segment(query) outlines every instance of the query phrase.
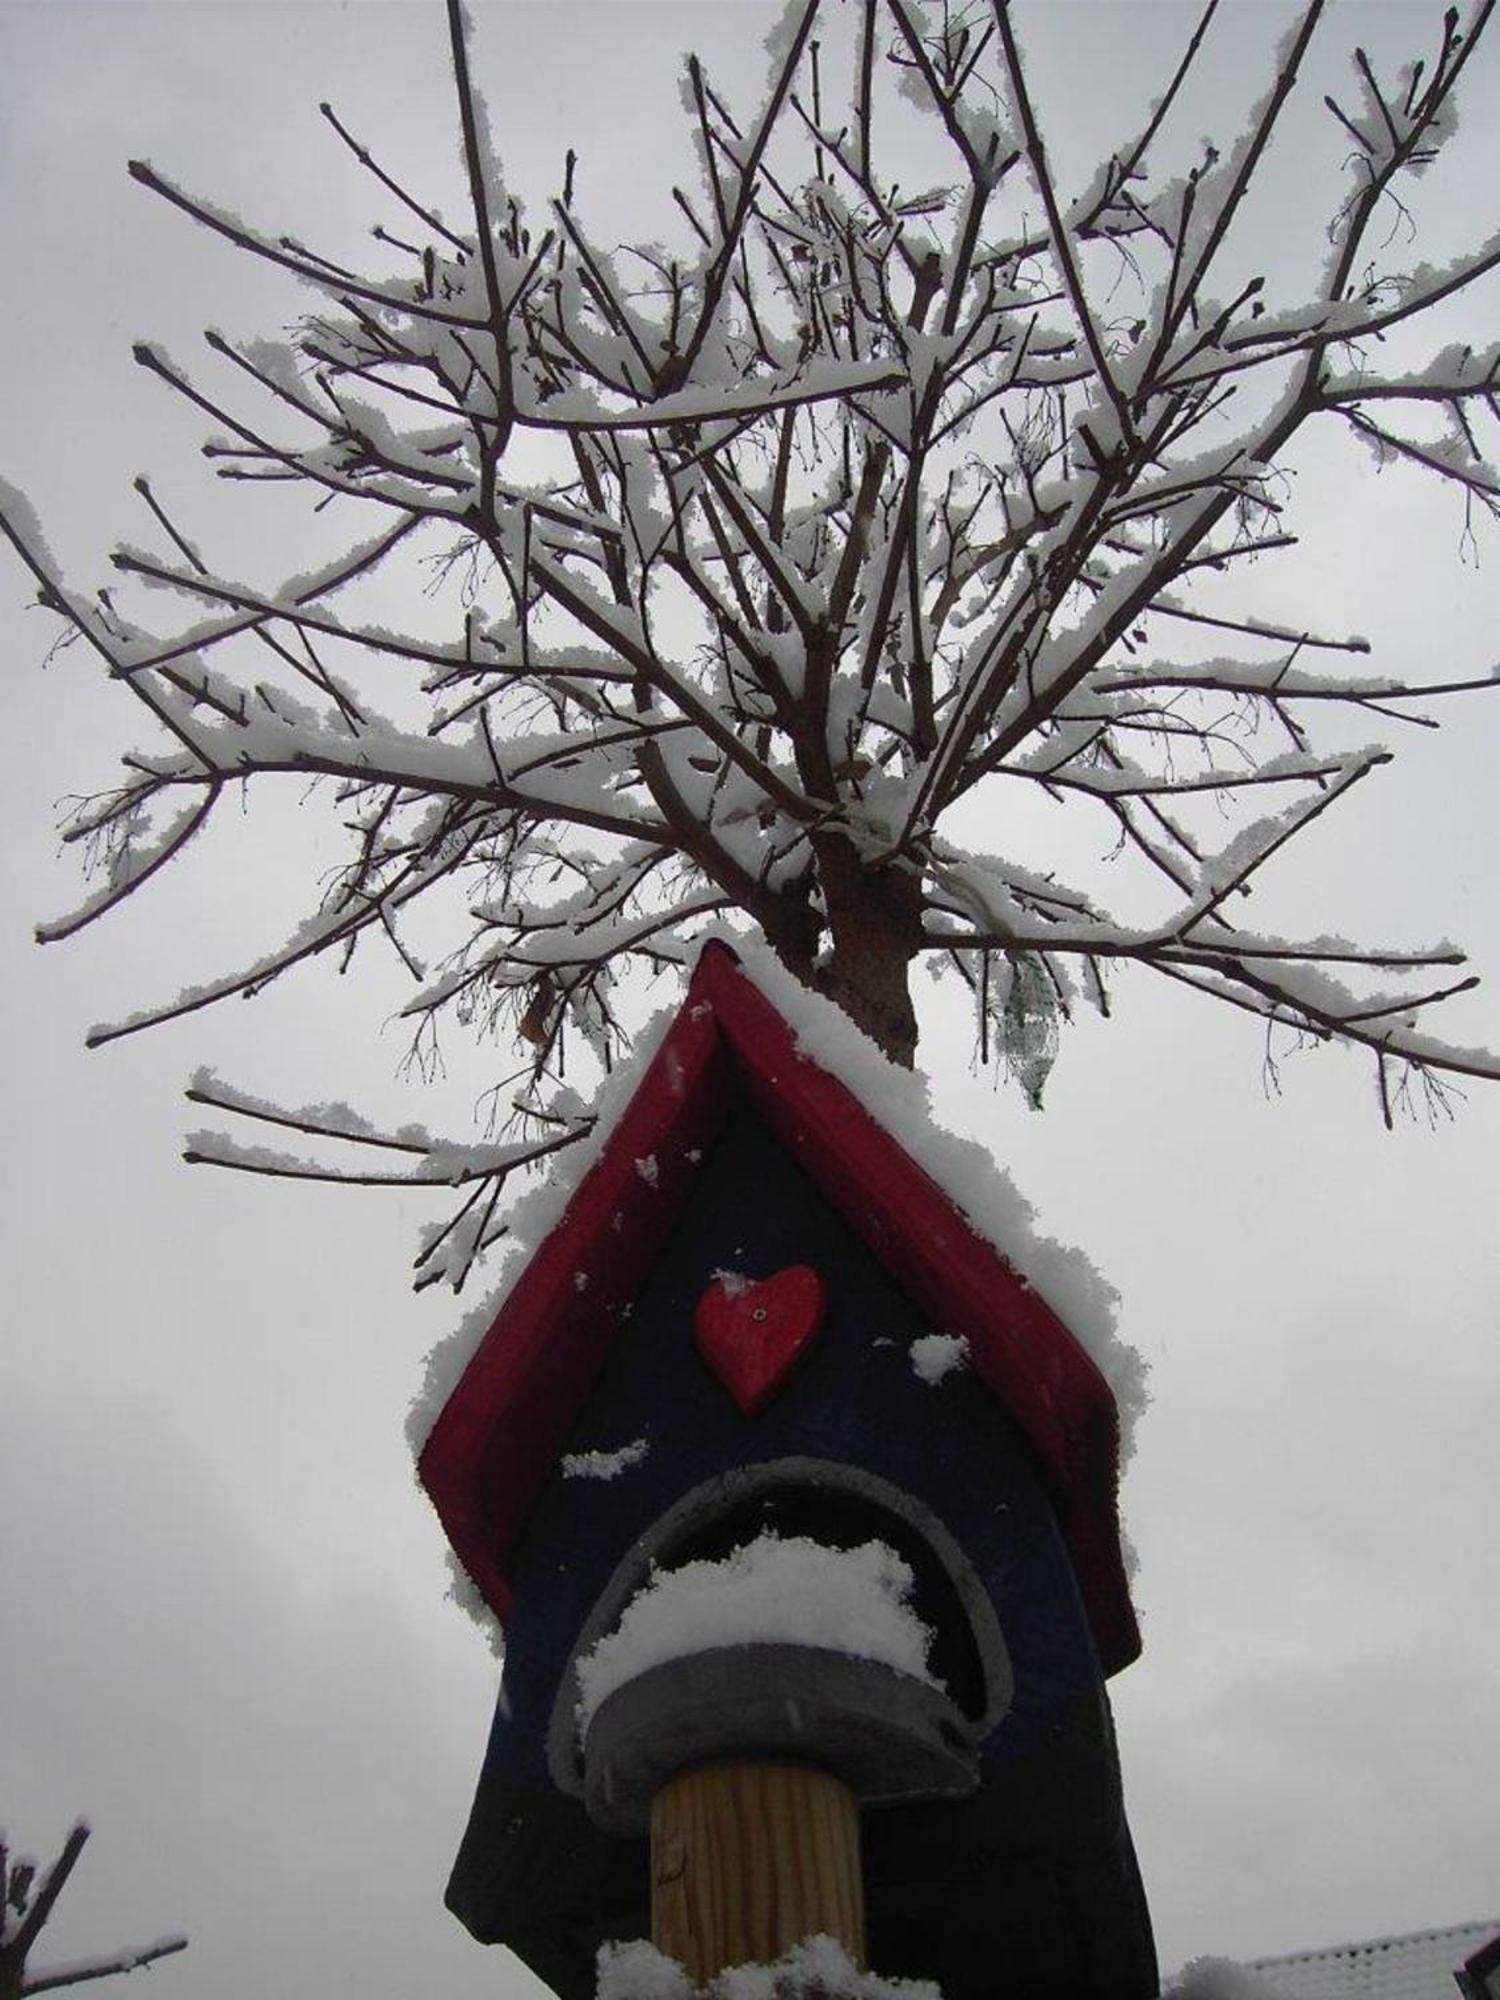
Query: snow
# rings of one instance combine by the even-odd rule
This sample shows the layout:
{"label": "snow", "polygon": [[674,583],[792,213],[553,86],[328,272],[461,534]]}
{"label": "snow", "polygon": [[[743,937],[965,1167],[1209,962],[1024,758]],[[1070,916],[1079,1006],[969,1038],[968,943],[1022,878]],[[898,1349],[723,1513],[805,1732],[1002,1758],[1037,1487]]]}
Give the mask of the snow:
{"label": "snow", "polygon": [[661,1009],[636,1038],[633,1060],[620,1064],[598,1093],[592,1133],[559,1155],[546,1178],[521,1197],[509,1212],[508,1253],[495,1286],[427,1355],[423,1383],[408,1412],[406,1434],[414,1455],[420,1455],[434,1423],[534,1251],[556,1225],[580,1181],[599,1158],[613,1128],[675,1018],[675,1009]]}
{"label": "snow", "polygon": [[450,1578],[445,1596],[468,1616],[483,1632],[490,1650],[497,1659],[504,1659],[504,1636],[491,1608],[459,1560],[455,1551],[449,1546],[443,1551]]}
{"label": "snow", "polygon": [[910,1567],[888,1545],[874,1540],[850,1550],[832,1549],[805,1537],[781,1537],[768,1530],[720,1561],[691,1561],[674,1570],[659,1570],[626,1608],[618,1626],[578,1661],[579,1727],[585,1734],[599,1706],[609,1694],[651,1667],[703,1650],[772,1641],[818,1647],[884,1663],[931,1685],[938,1685],[925,1663],[930,1634],[906,1601],[914,1580]]}
{"label": "snow", "polygon": [[168,1934],[139,1947],[127,1947],[111,1953],[63,1962],[54,1962],[26,1970],[24,1993],[82,1983],[102,1977],[128,1973],[149,1965],[162,1957],[187,1949],[188,1938],[175,1934]]}
{"label": "snow", "polygon": [[290,251],[255,229],[225,206],[190,194],[146,160],[131,160],[127,167],[132,177],[187,211],[199,221],[290,272],[322,294],[332,293],[340,298],[359,297],[396,312],[439,324],[482,332],[487,330],[487,321],[471,316],[445,313],[435,306],[413,302],[409,287],[359,283]]}
{"label": "snow", "polygon": [[1500,1933],[1500,1919],[1490,1919],[1255,1959],[1243,1968],[1260,1980],[1259,2000],[1269,1991],[1292,2000],[1448,2000],[1455,1990],[1454,1970]]}
{"label": "snow", "polygon": [[[212,1066],[200,1065],[190,1077],[189,1094],[194,1101],[205,1100],[219,1108],[278,1123],[292,1123],[357,1140],[379,1137],[374,1123],[343,1101],[318,1102],[291,1109],[255,1095],[221,1079]],[[425,1126],[408,1125],[399,1136],[415,1149],[433,1144]]]}
{"label": "snow", "polygon": [[773,1965],[745,1965],[728,1969],[713,1982],[714,2000],[777,2000],[778,1995],[820,1993],[846,2000],[941,2000],[940,1990],[932,1982],[902,1979],[887,1980],[856,1968],[843,1948],[832,1938],[821,1934],[800,1943]]}
{"label": "snow", "polygon": [[22,492],[4,479],[0,479],[0,526],[29,567],[39,568],[53,578],[60,574],[58,565],[49,547],[40,522],[30,502]]}
{"label": "snow", "polygon": [[195,800],[163,825],[146,833],[144,812],[117,821],[114,828],[121,835],[120,844],[111,852],[101,886],[60,917],[37,923],[34,934],[39,943],[60,941],[102,914],[180,852],[203,825],[206,816],[202,800]]}
{"label": "snow", "polygon": [[968,1366],[969,1354],[967,1342],[960,1336],[936,1332],[921,1337],[912,1343],[910,1353],[912,1369],[919,1379],[930,1386],[935,1386],[952,1374]]}
{"label": "snow", "polygon": [[563,1476],[570,1479],[590,1479],[607,1482],[617,1478],[628,1469],[643,1462],[650,1448],[644,1435],[612,1451],[594,1450],[565,1454],[560,1462]]}
{"label": "snow", "polygon": [[961,1210],[969,1222],[1046,1301],[1099,1368],[1115,1397],[1121,1425],[1122,1460],[1128,1457],[1136,1425],[1148,1401],[1145,1359],[1116,1333],[1117,1292],[1082,1252],[1061,1244],[1038,1229],[1034,1209],[984,1148],[943,1128],[933,1116],[925,1079],[890,1062],[833,1003],[799,985],[765,946],[726,934],[746,973],[794,1027],[800,1051],[842,1081]]}
{"label": "snow", "polygon": [[1468,343],[1452,342],[1443,347],[1421,368],[1409,371],[1382,370],[1372,380],[1371,372],[1363,363],[1342,373],[1330,371],[1324,383],[1325,397],[1354,400],[1374,388],[1381,397],[1401,397],[1407,394],[1422,395],[1451,389],[1455,392],[1472,391],[1491,381],[1500,370],[1500,342],[1478,350]]}
{"label": "snow", "polygon": [[[885,1979],[857,1968],[839,1942],[822,1933],[802,1941],[773,1964],[743,1964],[723,1970],[707,1987],[708,2000],[778,2000],[778,1996],[818,1993],[828,2000],[941,2000],[940,1989],[932,1982],[904,1979]],[[606,1943],[599,1949],[596,2000],[695,2000],[696,1991],[684,1967],[643,1939]]]}
{"label": "snow", "polygon": [[1286,1991],[1260,1973],[1226,1958],[1214,1956],[1203,1956],[1188,1962],[1163,1989],[1163,2000],[1286,2000]]}
{"label": "snow", "polygon": [[697,1991],[681,1963],[664,1955],[645,1939],[603,1943],[598,1949],[596,2000],[697,2000]]}
{"label": "snow", "polygon": [[596,394],[578,388],[551,397],[526,417],[540,429],[575,427],[619,433],[714,421],[725,423],[726,433],[746,416],[864,393],[891,391],[903,386],[903,374],[888,357],[867,362],[828,361],[813,370],[801,367],[785,379],[758,379],[733,391],[712,382],[640,403],[636,408],[612,411],[602,406]]}

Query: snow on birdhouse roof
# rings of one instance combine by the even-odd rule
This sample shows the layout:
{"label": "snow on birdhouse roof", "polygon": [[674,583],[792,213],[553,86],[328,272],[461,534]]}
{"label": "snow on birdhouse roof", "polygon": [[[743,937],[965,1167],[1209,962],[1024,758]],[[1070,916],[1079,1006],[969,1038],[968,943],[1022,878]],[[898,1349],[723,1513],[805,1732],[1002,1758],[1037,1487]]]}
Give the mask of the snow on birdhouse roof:
{"label": "snow on birdhouse roof", "polygon": [[1050,1483],[1106,1673],[1126,1664],[1140,1649],[1121,1550],[1116,1498],[1121,1435],[1144,1402],[1142,1361],[1113,1334],[1113,1292],[1084,1259],[1034,1232],[1029,1206],[983,1151],[934,1124],[921,1080],[887,1062],[835,1007],[797,986],[768,953],[712,939],[703,949],[681,1009],[654,1029],[628,1073],[613,1080],[583,1157],[518,1207],[513,1230],[526,1255],[512,1257],[499,1293],[434,1353],[412,1423],[421,1477],[466,1573],[502,1620],[510,1608],[506,1555],[695,1179],[700,1162],[734,1099],[745,1098],[924,1312],[967,1344],[971,1365],[1020,1425]]}
{"label": "snow on birdhouse roof", "polygon": [[1250,1961],[1247,1968],[1263,1977],[1280,2000],[1458,2000],[1453,1972],[1500,1932],[1500,1918]]}

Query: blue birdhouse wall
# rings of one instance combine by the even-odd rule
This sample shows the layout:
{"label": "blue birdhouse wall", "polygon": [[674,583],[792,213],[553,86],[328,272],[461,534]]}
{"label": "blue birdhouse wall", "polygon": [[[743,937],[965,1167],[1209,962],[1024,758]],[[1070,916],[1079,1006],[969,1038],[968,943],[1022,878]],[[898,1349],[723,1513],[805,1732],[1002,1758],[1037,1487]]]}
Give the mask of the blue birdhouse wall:
{"label": "blue birdhouse wall", "polygon": [[[432,1434],[422,1471],[461,1552],[506,1618],[505,1672],[473,1809],[449,1887],[449,1904],[476,1937],[513,1948],[566,2000],[592,1993],[597,1944],[649,1932],[646,1841],[599,1828],[584,1807],[574,1717],[574,1656],[655,1565],[726,1555],[767,1528],[844,1548],[882,1539],[912,1566],[914,1609],[935,1634],[929,1663],[964,1720],[977,1781],[967,1795],[874,1806],[863,1816],[871,1963],[884,1974],[934,1978],[951,2000],[1008,1988],[1035,1996],[1156,1993],[1150,1929],[1124,1815],[1104,1679],[1137,1650],[1114,1522],[1115,1437],[1110,1392],[1062,1326],[840,1085],[798,1055],[788,1029],[722,948],[713,948],[665,1045],[591,1176],[534,1262],[543,1279],[513,1294]],[[715,1312],[792,1319],[760,1406],[702,1331]]]}

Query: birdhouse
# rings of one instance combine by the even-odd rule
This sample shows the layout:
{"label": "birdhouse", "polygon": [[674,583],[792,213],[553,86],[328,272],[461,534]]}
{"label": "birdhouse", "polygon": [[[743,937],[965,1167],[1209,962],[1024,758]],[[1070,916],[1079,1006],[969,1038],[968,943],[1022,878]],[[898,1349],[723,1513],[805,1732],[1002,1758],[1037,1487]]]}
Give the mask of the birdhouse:
{"label": "birdhouse", "polygon": [[[725,1752],[801,1757],[844,1776],[861,1799],[871,1964],[882,1974],[934,1978],[949,2000],[998,1992],[1140,2000],[1158,1991],[1150,1927],[1125,1820],[1105,1682],[1140,1651],[1115,1513],[1119,1430],[1115,1396],[1081,1339],[924,1165],[896,1088],[852,1088],[722,944],[708,945],[677,1013],[551,1227],[535,1246],[443,1406],[420,1457],[420,1475],[465,1569],[506,1630],[503,1682],[475,1800],[447,1897],[477,1939],[509,1945],[566,2000],[591,1995],[599,1943],[648,1934],[646,1800],[671,1767]],[[883,1563],[903,1580],[901,1606],[926,1647],[914,1661],[861,1636]],[[630,1615],[676,1578],[728,1579],[632,1650]],[[782,1587],[774,1563],[827,1555]],[[611,1643],[625,1663],[597,1685]]]}

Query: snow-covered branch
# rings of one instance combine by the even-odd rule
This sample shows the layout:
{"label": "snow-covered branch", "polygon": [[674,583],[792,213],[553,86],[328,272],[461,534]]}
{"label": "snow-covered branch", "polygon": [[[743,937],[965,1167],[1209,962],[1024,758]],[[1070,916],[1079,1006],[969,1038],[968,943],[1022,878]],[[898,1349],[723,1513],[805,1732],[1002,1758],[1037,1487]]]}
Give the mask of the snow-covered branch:
{"label": "snow-covered branch", "polygon": [[166,1936],[146,1946],[128,1948],[38,1970],[29,1969],[28,1960],[90,1836],[90,1827],[82,1820],[73,1826],[55,1863],[37,1882],[37,1865],[27,1857],[12,1856],[0,1838],[0,2000],[25,2000],[25,1996],[134,1971],[187,1948],[186,1937]]}
{"label": "snow-covered branch", "polygon": [[[683,83],[700,182],[668,190],[634,246],[606,248],[566,184],[537,223],[500,173],[483,115],[486,29],[449,7],[466,217],[457,225],[393,176],[330,105],[331,133],[393,215],[367,273],[247,224],[142,165],[142,186],[311,292],[309,316],[272,340],[211,333],[199,374],[143,344],[143,367],[213,427],[205,450],[240,502],[319,509],[317,558],[279,580],[215,561],[202,523],[180,529],[144,480],[148,543],[118,550],[119,589],[92,599],[60,575],[23,500],[0,489],[0,525],[47,605],[144,706],[153,737],[71,820],[95,879],[56,937],[126,903],[216,828],[223,800],[311,778],[348,844],[341,868],[304,885],[281,947],[96,1036],[171,1019],[379,937],[413,983],[406,1015],[423,1052],[449,1019],[517,1045],[526,1117],[545,1116],[568,1035],[610,1058],[627,1035],[618,974],[681,965],[702,927],[735,916],[900,1059],[916,1045],[909,969],[928,954],[975,993],[981,1043],[1011,1046],[1033,1096],[1075,998],[1103,1003],[1105,969],[1140,964],[1259,1016],[1430,1074],[1493,1069],[1410,1024],[1453,989],[1418,990],[1396,1014],[1372,981],[1459,962],[1454,953],[1284,936],[1242,919],[1246,898],[1269,905],[1285,856],[1392,755],[1366,739],[1495,686],[1484,673],[1348,667],[1373,644],[1246,593],[1305,532],[1287,466],[1306,435],[1349,435],[1456,494],[1470,523],[1497,509],[1497,347],[1456,322],[1500,264],[1500,238],[1428,254],[1416,186],[1455,136],[1454,106],[1494,3],[1403,21],[1420,40],[1403,67],[1351,50],[1351,89],[1307,104],[1310,49],[1336,31],[1311,4],[1267,55],[1244,129],[1203,142],[1193,85],[1221,24],[1206,6],[1147,107],[1073,188],[1048,141],[1065,108],[1045,101],[1006,0],[968,9],[796,0],[776,41],[758,110],[742,118],[696,57]],[[456,1267],[494,1230],[510,1142],[466,1155],[277,1114],[305,1139],[386,1148],[367,1172],[216,1142],[196,1154],[256,1172],[460,1182],[473,1194]],[[1269,160],[1301,145],[1309,115],[1353,152],[1322,193],[1323,270],[1266,264],[1249,194]],[[954,827],[1005,827],[1020,796],[1117,844],[1111,870],[1076,888],[1028,858],[955,845]],[[412,938],[441,935],[435,970]]]}

